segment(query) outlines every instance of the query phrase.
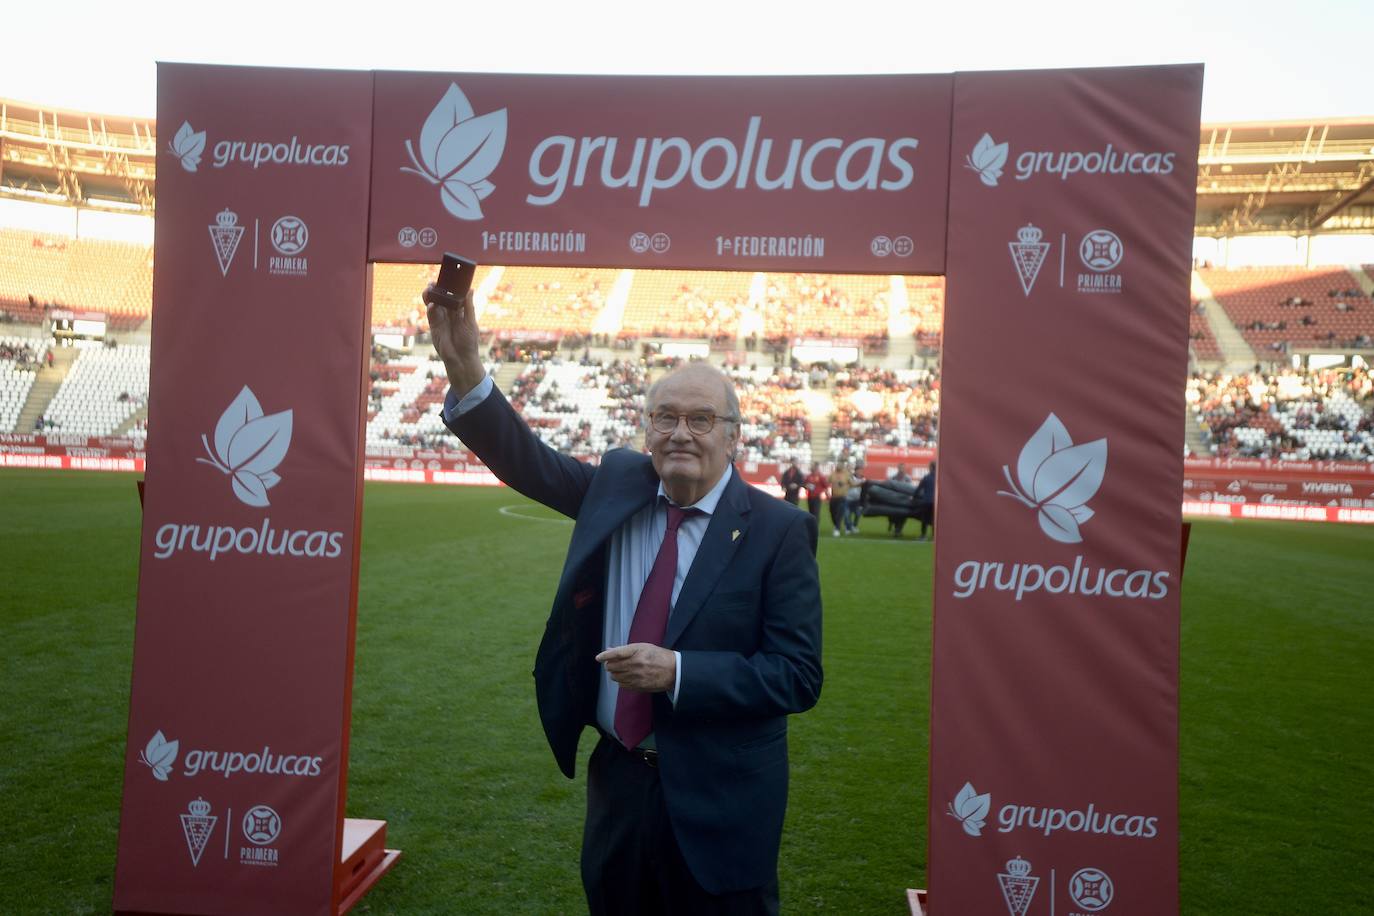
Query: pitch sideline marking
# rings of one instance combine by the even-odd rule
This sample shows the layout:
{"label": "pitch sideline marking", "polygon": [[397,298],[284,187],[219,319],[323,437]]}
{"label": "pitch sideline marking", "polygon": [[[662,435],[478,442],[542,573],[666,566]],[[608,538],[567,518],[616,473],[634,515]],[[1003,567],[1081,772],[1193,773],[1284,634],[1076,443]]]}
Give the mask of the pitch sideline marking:
{"label": "pitch sideline marking", "polygon": [[573,520],[565,518],[547,518],[525,515],[523,515],[513,510],[534,506],[539,504],[531,503],[529,504],[518,504],[500,507],[498,511],[503,515],[508,517],[522,520],[542,522],[548,522],[560,524],[572,524]]}

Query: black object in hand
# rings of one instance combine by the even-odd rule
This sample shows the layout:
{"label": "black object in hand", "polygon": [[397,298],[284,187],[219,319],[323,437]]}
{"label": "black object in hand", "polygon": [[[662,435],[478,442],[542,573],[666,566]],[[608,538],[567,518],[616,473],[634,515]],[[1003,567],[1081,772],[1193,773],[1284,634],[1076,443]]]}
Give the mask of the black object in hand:
{"label": "black object in hand", "polygon": [[469,291],[475,272],[476,262],[452,253],[445,253],[437,280],[428,291],[427,300],[456,310],[461,309]]}

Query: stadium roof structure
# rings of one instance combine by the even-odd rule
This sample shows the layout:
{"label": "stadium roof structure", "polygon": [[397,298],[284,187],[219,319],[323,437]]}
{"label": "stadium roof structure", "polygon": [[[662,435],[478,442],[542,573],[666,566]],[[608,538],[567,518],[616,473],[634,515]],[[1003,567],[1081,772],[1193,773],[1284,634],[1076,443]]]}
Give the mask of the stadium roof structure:
{"label": "stadium roof structure", "polygon": [[1264,232],[1304,235],[1334,232],[1368,232],[1374,229],[1374,117],[1304,121],[1258,122],[1203,125],[1200,144],[1196,233],[1208,236],[1227,236]]}
{"label": "stadium roof structure", "polygon": [[155,207],[155,178],[156,138],[154,120],[76,111],[0,99],[0,196],[105,209],[151,213]]}
{"label": "stadium roof structure", "polygon": [[[1374,117],[1207,124],[1200,129],[1196,234],[1216,237],[1268,233],[1295,235],[1374,231],[1374,121]],[[0,99],[0,196],[119,211],[151,213],[155,210],[156,125],[154,120],[60,109],[33,103]]]}

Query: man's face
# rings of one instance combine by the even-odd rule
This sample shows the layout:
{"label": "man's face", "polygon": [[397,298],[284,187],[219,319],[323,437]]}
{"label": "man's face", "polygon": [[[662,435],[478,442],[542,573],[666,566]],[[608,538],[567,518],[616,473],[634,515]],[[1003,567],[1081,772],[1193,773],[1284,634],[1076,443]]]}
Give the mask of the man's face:
{"label": "man's face", "polygon": [[[737,438],[736,424],[717,418],[710,431],[702,436],[689,432],[687,420],[681,417],[672,433],[660,433],[650,424],[646,434],[646,444],[650,450],[653,467],[675,500],[681,498],[673,493],[692,494],[693,503],[719,480],[730,460]],[[689,370],[674,373],[663,381],[655,393],[655,402],[648,405],[650,414],[662,412],[678,415],[707,414],[723,417],[728,414],[723,383],[714,373]]]}

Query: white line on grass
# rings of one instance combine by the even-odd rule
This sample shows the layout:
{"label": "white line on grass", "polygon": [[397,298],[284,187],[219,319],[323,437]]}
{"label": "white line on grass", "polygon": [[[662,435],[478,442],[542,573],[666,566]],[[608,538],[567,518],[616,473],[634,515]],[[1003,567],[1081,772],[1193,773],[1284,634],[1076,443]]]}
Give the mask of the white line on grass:
{"label": "white line on grass", "polygon": [[551,518],[523,515],[513,510],[528,508],[532,507],[537,504],[516,504],[514,505],[499,507],[500,514],[513,518],[530,521],[547,522],[562,524],[573,524],[572,520],[565,518]]}

